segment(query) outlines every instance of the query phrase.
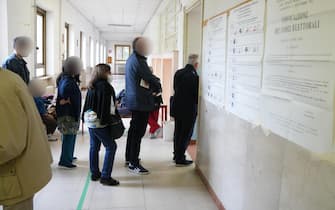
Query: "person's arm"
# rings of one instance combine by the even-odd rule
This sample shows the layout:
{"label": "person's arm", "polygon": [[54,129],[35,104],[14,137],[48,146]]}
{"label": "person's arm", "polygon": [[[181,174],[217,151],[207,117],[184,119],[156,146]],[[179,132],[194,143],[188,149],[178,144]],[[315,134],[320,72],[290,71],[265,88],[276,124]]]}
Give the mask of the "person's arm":
{"label": "person's arm", "polygon": [[[23,152],[26,147],[26,132],[22,132],[22,131],[18,132],[12,129],[16,126],[14,125],[10,125],[10,124],[7,120],[6,123],[0,124],[1,139],[0,144],[0,165],[4,164],[16,158]],[[10,129],[10,126],[14,126],[12,127]]]}
{"label": "person's arm", "polygon": [[156,87],[160,85],[159,82],[160,81],[156,79],[158,78],[154,75],[153,74],[150,69],[146,62],[142,61],[143,60],[138,60],[139,64],[138,76],[139,74],[140,78],[149,83],[149,85],[154,86]]}
{"label": "person's arm", "polygon": [[178,88],[179,84],[179,78],[178,74],[179,76],[179,71],[177,71],[174,76],[174,81],[173,88],[174,86],[174,91],[175,93]]}
{"label": "person's arm", "polygon": [[[24,91],[28,92],[22,84],[15,84],[18,80],[14,79],[9,82],[13,82],[13,84],[18,85],[19,90],[15,90],[15,86],[12,90],[6,90],[1,94],[7,94],[7,96],[0,97],[0,104],[2,104],[0,107],[0,115],[2,120],[0,120],[0,135],[1,133],[0,142],[0,165],[4,164],[18,157],[25,149],[27,144],[28,118],[25,109],[22,104],[18,97],[15,93],[19,91]],[[23,83],[23,81],[19,81],[19,82]],[[25,103],[29,102],[23,101]]]}
{"label": "person's arm", "polygon": [[3,65],[3,69],[4,68],[13,72],[20,76],[22,79],[25,78],[24,72],[25,70],[21,68],[20,64],[15,60],[12,60],[7,62]]}
{"label": "person's arm", "polygon": [[195,104],[198,104],[199,92],[199,78],[198,76],[194,76],[194,78],[192,84],[192,89],[194,90],[193,93],[193,97]]}

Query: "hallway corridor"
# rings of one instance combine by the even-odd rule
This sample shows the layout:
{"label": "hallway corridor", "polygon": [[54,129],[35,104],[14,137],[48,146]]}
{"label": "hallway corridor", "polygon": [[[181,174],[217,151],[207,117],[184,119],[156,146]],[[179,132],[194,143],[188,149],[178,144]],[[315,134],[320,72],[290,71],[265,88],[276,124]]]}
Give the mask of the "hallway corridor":
{"label": "hallway corridor", "polygon": [[[151,174],[147,176],[139,176],[130,174],[124,166],[125,137],[117,141],[118,147],[113,176],[121,182],[121,185],[117,187],[107,187],[103,186],[99,183],[87,182],[88,170],[88,161],[89,141],[88,134],[86,131],[84,136],[79,136],[75,153],[78,158],[78,168],[75,170],[67,170],[59,169],[57,165],[61,146],[60,141],[51,143],[54,162],[52,166],[53,170],[53,179],[43,190],[36,195],[35,200],[35,206],[36,210],[174,210],[215,210],[217,209],[209,194],[194,169],[194,167],[182,168],[176,168],[171,159],[172,155],[172,142],[165,142],[160,139],[156,140],[152,140],[146,137],[143,142],[141,156],[144,165],[149,168]],[[100,157],[103,157],[104,151],[103,146]],[[86,189],[84,184],[88,184]]]}

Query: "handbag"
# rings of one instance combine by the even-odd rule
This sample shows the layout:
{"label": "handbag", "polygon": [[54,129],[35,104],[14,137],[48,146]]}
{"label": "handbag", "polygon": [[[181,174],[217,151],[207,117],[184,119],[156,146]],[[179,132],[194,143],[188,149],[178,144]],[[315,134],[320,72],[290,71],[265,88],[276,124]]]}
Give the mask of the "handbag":
{"label": "handbag", "polygon": [[113,139],[118,139],[122,137],[125,131],[125,128],[122,120],[120,116],[118,115],[112,115],[111,119],[110,130],[110,134]]}

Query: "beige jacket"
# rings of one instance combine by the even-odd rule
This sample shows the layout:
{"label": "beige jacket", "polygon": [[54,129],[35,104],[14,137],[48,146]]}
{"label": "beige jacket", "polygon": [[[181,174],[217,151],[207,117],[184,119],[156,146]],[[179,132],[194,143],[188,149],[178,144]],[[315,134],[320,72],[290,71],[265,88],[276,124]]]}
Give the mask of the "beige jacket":
{"label": "beige jacket", "polygon": [[52,158],[45,130],[32,97],[29,93],[25,83],[16,75],[9,71],[0,69],[0,205],[11,205],[27,199],[31,197],[45,186],[51,180],[51,168]]}

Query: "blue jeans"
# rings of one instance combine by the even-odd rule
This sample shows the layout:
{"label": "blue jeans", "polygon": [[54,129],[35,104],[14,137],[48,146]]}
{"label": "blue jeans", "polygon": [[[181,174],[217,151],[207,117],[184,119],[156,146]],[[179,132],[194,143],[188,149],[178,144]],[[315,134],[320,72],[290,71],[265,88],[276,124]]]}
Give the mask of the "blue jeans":
{"label": "blue jeans", "polygon": [[101,143],[103,144],[106,150],[105,155],[103,167],[101,174],[101,178],[107,179],[111,177],[111,175],[113,167],[115,155],[117,149],[117,145],[114,139],[111,138],[109,126],[105,128],[96,128],[92,129],[92,128],[89,129],[90,137],[90,168],[92,175],[98,175],[100,174],[99,165],[99,154]]}
{"label": "blue jeans", "polygon": [[60,159],[59,164],[61,165],[68,166],[72,165],[74,152],[76,139],[76,135],[67,135],[63,134],[62,137],[62,150]]}

